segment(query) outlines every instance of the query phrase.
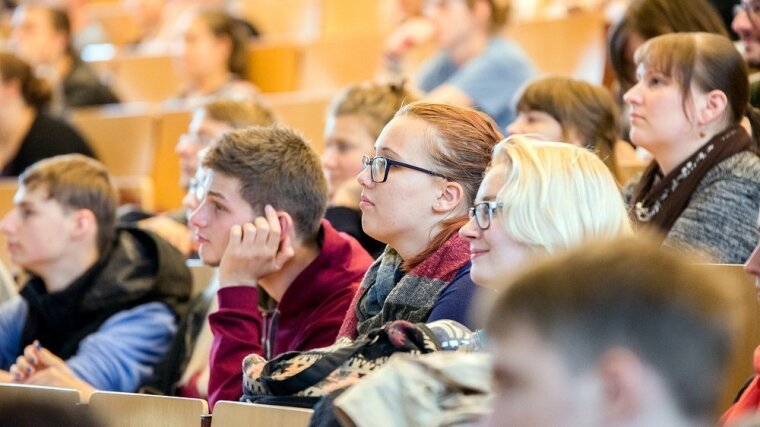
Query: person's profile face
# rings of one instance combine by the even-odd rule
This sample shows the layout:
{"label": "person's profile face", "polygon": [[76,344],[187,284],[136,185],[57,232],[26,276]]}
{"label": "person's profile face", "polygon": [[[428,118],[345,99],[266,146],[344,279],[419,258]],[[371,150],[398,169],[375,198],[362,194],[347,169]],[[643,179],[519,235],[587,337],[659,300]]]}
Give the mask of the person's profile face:
{"label": "person's profile face", "polygon": [[9,43],[13,51],[22,59],[34,67],[48,64],[56,59],[56,49],[61,45],[65,45],[65,36],[57,33],[53,28],[50,14],[45,8],[20,6],[14,13],[12,20],[12,28]]}
{"label": "person's profile face", "polygon": [[[490,216],[490,224],[487,229],[482,230],[475,215],[463,226],[459,234],[469,243],[472,264],[470,274],[473,282],[481,286],[497,289],[529,261],[530,249],[513,238],[506,229],[502,220],[501,208],[495,207]],[[498,202],[498,195],[506,180],[506,166],[501,165],[489,169],[481,184],[476,197],[476,205],[483,202]]]}
{"label": "person's profile face", "polygon": [[524,134],[533,135],[545,140],[551,141],[568,142],[563,140],[564,136],[562,125],[556,119],[546,112],[538,110],[525,110],[518,112],[517,116],[510,125],[506,129],[509,135],[520,134]]}
{"label": "person's profile face", "polygon": [[361,172],[362,168],[361,160],[363,155],[370,155],[374,150],[374,138],[370,134],[361,116],[353,115],[342,115],[329,117],[326,122],[325,131],[325,148],[321,156],[322,167],[328,182],[331,195],[335,193],[341,186],[352,183],[357,175]]}
{"label": "person's profile face", "polygon": [[497,337],[489,337],[489,351],[493,358],[492,373],[492,385],[494,394],[493,411],[485,424],[490,427],[502,426],[519,427],[552,427],[601,426],[598,404],[601,390],[598,380],[589,372],[574,372],[567,365],[560,350],[537,332],[535,328],[524,322],[519,322],[509,327],[505,335]]}
{"label": "person's profile face", "polygon": [[[362,227],[367,234],[375,239],[392,246],[405,242],[409,239],[417,239],[421,229],[425,228],[427,234],[434,214],[433,208],[438,197],[438,187],[445,179],[427,173],[401,166],[391,166],[385,182],[374,182],[371,178],[370,167],[365,167],[356,178],[362,188],[360,207],[362,214]],[[381,156],[435,172],[432,158],[428,152],[426,139],[430,133],[429,125],[420,119],[404,116],[392,119],[382,131],[375,144],[374,156]]]}
{"label": "person's profile face", "polygon": [[734,17],[731,26],[733,30],[741,39],[745,61],[750,65],[755,67],[760,66],[760,0],[742,0],[739,5],[735,6]]}
{"label": "person's profile face", "polygon": [[207,188],[204,198],[190,216],[188,222],[198,242],[198,252],[204,263],[214,266],[218,265],[225,251],[229,239],[230,229],[235,225],[240,225],[251,222],[256,216],[251,206],[242,198],[240,180],[213,170],[208,170],[207,181]]}
{"label": "person's profile face", "polygon": [[46,266],[54,264],[69,254],[69,236],[74,226],[74,210],[64,209],[60,203],[49,197],[47,189],[40,185],[30,189],[23,186],[19,188],[14,198],[14,207],[5,215],[0,223],[0,230],[6,237],[8,251],[11,259],[14,263],[27,270],[36,273],[44,270]]}

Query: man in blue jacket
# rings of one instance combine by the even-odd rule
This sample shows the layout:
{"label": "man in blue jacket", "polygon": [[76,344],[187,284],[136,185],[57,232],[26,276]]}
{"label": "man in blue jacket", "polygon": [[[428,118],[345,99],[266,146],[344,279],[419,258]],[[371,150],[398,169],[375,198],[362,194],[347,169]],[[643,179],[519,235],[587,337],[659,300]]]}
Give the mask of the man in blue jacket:
{"label": "man in blue jacket", "polygon": [[19,188],[14,199],[15,206],[0,222],[0,229],[6,236],[11,260],[29,273],[29,279],[16,297],[0,305],[0,381],[75,388],[80,390],[86,399],[94,389],[133,392],[151,374],[153,367],[164,355],[176,330],[177,315],[190,293],[190,275],[182,256],[165,241],[146,231],[115,227],[115,213],[118,199],[116,190],[104,166],[95,160],[78,155],[66,155],[40,161],[29,168],[19,177]]}

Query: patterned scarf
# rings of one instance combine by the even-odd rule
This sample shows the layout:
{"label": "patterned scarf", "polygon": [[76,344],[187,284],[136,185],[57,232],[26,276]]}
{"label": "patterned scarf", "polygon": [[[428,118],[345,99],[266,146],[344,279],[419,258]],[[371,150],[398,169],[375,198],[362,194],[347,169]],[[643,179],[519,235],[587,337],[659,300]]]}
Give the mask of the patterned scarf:
{"label": "patterned scarf", "polygon": [[468,243],[459,237],[458,233],[454,233],[439,249],[407,273],[401,269],[402,259],[393,248],[387,247],[382,256],[374,262],[367,272],[354,302],[355,314],[345,321],[340,334],[355,337],[382,326],[389,321],[404,320],[414,323],[426,321],[436,301],[445,288],[454,278],[459,270],[469,262],[470,256]]}
{"label": "patterned scarf", "polygon": [[646,224],[661,232],[661,238],[665,236],[686,207],[692,195],[705,175],[716,165],[726,159],[738,153],[750,149],[750,138],[744,129],[739,126],[734,126],[716,135],[665,177],[655,160],[648,166],[635,190],[632,211],[632,218],[640,224]]}

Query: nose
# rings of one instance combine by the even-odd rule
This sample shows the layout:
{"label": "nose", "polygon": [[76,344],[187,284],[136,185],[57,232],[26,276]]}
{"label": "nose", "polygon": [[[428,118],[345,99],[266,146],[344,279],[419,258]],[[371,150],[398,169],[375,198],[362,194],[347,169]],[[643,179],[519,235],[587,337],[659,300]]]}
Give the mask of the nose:
{"label": "nose", "polygon": [[375,182],[371,178],[369,167],[365,165],[362,165],[362,169],[356,178],[358,183],[364,188],[374,188]]}
{"label": "nose", "polygon": [[0,231],[7,236],[11,235],[15,230],[15,223],[14,219],[16,208],[13,208],[3,216],[2,220],[0,220]]}
{"label": "nose", "polygon": [[182,136],[175,147],[175,152],[182,157],[188,158],[192,156],[196,156],[200,149],[199,145],[193,141],[192,141],[190,137]]}
{"label": "nose", "polygon": [[739,9],[732,21],[731,26],[734,31],[741,36],[747,34],[752,31],[753,27],[745,10]]}
{"label": "nose", "polygon": [[640,103],[641,99],[639,91],[640,82],[638,82],[628,90],[623,96],[623,100],[628,104],[632,105]]}
{"label": "nose", "polygon": [[190,214],[188,218],[188,224],[192,227],[200,229],[207,227],[208,222],[203,208],[208,204],[204,201],[202,201]]}
{"label": "nose", "polygon": [[326,147],[321,157],[321,161],[323,168],[331,170],[336,167],[336,158],[335,154],[334,149],[330,147]]}
{"label": "nose", "polygon": [[466,240],[470,240],[471,241],[477,239],[481,236],[482,232],[478,226],[475,217],[472,217],[459,231],[460,237]]}
{"label": "nose", "polygon": [[523,119],[518,116],[514,121],[507,126],[506,130],[509,135],[519,134],[524,133]]}

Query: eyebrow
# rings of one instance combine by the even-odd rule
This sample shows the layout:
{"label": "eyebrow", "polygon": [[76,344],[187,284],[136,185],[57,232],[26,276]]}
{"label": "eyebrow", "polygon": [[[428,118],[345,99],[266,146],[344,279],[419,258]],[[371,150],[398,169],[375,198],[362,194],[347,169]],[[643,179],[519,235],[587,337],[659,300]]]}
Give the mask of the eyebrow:
{"label": "eyebrow", "polygon": [[385,152],[395,156],[396,157],[400,157],[399,154],[390,148],[386,147],[382,147],[379,151],[381,152]]}
{"label": "eyebrow", "polygon": [[209,190],[206,192],[206,196],[213,196],[222,200],[227,200],[226,197],[222,194],[216,191],[212,190]]}

